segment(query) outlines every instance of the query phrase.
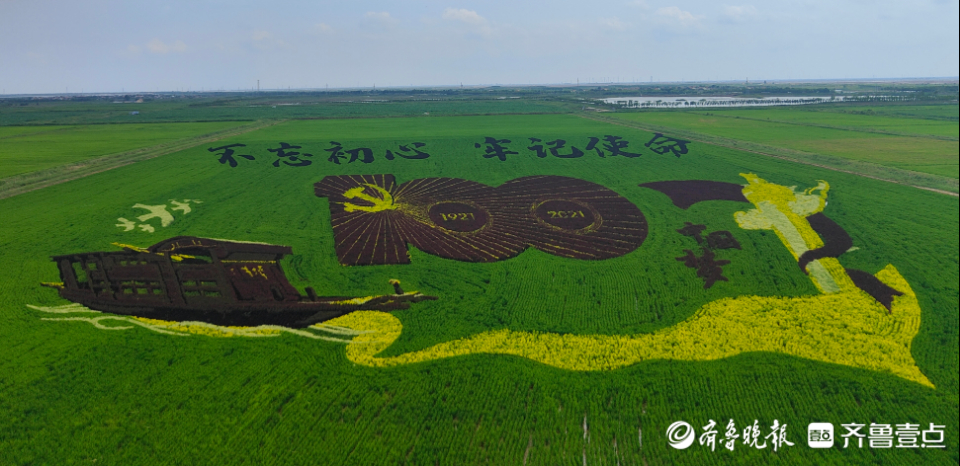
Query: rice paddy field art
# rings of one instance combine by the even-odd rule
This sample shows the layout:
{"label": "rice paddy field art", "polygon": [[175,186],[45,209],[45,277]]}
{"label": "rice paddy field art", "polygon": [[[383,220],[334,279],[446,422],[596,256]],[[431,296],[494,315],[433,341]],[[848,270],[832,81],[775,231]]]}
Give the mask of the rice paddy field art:
{"label": "rice paddy field art", "polygon": [[[571,115],[505,115],[289,121],[2,200],[0,283],[1,394],[0,458],[4,464],[146,463],[303,464],[879,464],[956,464],[957,449],[958,359],[958,198],[872,179]],[[808,424],[865,425],[863,446],[808,447]],[[871,424],[910,433],[897,425],[917,426],[917,448],[896,448],[904,435],[890,433],[892,448],[872,448]],[[678,420],[692,425],[698,440],[680,450],[667,434]]]}

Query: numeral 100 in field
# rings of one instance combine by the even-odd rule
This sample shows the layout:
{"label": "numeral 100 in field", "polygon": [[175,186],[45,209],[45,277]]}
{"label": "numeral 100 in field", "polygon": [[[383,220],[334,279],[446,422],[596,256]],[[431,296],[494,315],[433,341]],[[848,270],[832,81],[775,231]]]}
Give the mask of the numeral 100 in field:
{"label": "numeral 100 in field", "polygon": [[468,180],[452,178],[423,178],[396,184],[393,175],[354,175],[350,176],[328,176],[314,186],[317,196],[328,199],[336,251],[341,265],[401,264],[410,262],[407,244],[434,256],[470,262],[493,262],[514,257],[530,247],[558,256],[579,259],[598,260],[621,256],[634,250],[642,244],[647,234],[647,223],[642,213],[634,204],[608,188],[580,179],[556,176],[536,176],[513,179],[496,188]]}

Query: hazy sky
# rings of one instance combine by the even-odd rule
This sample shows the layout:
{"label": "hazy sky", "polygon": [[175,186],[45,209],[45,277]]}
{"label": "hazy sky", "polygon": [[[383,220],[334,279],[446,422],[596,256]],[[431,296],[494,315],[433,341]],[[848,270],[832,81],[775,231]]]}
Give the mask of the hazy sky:
{"label": "hazy sky", "polygon": [[140,2],[136,1],[0,0],[0,90],[6,94],[80,92],[231,89],[255,87],[258,78],[263,88],[302,88],[428,85],[524,84],[586,81],[776,79],[903,77],[957,77],[960,0],[811,0],[768,2],[753,0],[623,0],[495,2],[435,0],[403,1],[294,1],[254,2],[241,0]]}

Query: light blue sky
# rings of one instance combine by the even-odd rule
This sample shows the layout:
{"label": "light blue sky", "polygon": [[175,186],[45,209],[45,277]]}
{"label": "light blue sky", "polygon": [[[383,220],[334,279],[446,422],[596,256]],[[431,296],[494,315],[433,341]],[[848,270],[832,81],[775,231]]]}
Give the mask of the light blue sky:
{"label": "light blue sky", "polygon": [[98,92],[253,88],[259,78],[263,88],[302,88],[431,85],[524,84],[611,80],[732,80],[958,76],[959,1],[823,0],[764,2],[753,0],[624,0],[495,2],[435,0],[405,1],[180,1],[148,2],[105,0],[0,0],[0,90],[5,93]]}

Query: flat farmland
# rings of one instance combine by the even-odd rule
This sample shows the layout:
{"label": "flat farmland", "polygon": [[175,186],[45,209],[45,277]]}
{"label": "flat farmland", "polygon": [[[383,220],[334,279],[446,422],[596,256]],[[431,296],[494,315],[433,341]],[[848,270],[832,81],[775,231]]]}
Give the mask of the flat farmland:
{"label": "flat farmland", "polygon": [[31,134],[47,133],[60,131],[70,127],[68,126],[59,126],[52,125],[48,126],[0,126],[0,138],[4,139]]}
{"label": "flat farmland", "polygon": [[899,117],[916,118],[957,122],[960,118],[958,114],[958,107],[955,105],[909,105],[905,106],[871,106],[867,108],[853,109],[823,109],[826,111],[831,111],[839,113],[886,115]]}
{"label": "flat farmland", "polygon": [[[414,100],[391,100],[389,96],[343,95],[319,99],[294,93],[234,98],[210,98],[197,102],[189,100],[149,101],[141,103],[79,102],[63,105],[59,103],[45,103],[32,105],[0,107],[0,125],[71,125],[143,122],[156,123],[225,121],[252,121],[264,119],[321,118],[403,117],[428,115],[441,116],[479,114],[538,114],[563,112],[572,106],[564,103],[526,99],[459,99],[455,96],[430,97]],[[139,111],[140,115],[129,115],[133,111]]]}
{"label": "flat farmland", "polygon": [[198,123],[134,124],[58,126],[22,126],[0,127],[0,178],[46,169],[83,160],[152,146],[206,134],[242,125],[237,122],[210,122]]}
{"label": "flat farmland", "polygon": [[[876,111],[872,106],[860,111],[856,107],[834,108],[820,106],[811,108],[793,109],[771,108],[737,110],[703,111],[696,113],[703,114],[710,113],[712,116],[761,120],[857,131],[878,132],[887,132],[900,135],[923,136],[930,136],[955,139],[960,137],[960,125],[957,121],[957,106],[944,104],[943,108],[906,106],[899,108],[879,107],[882,111]],[[952,122],[942,115],[952,110],[955,118]]]}
{"label": "flat farmland", "polygon": [[[818,127],[798,123],[804,121],[817,121],[816,115],[806,115],[813,112],[798,111],[799,116],[786,117],[783,110],[764,110],[737,111],[745,115],[751,115],[750,119],[737,118],[738,114],[725,111],[707,112],[643,112],[613,114],[614,118],[635,122],[675,128],[716,136],[861,161],[953,178],[960,178],[960,163],[957,158],[960,153],[960,141],[883,134]],[[872,127],[902,130],[906,132],[917,127],[887,119],[888,126],[872,117],[858,115],[853,119],[843,114],[839,119],[832,113],[824,112],[823,120],[828,125],[834,122],[850,125],[856,120],[865,128]],[[783,121],[792,117],[797,123],[766,121],[765,112],[773,112],[770,120],[779,115]],[[951,134],[946,127],[949,123],[936,122],[937,131]]]}
{"label": "flat farmland", "polygon": [[[958,198],[694,141],[680,157],[659,148],[653,133],[569,115],[504,115],[291,121],[0,200],[0,417],[0,464],[543,464],[957,464],[960,360]],[[292,246],[281,264],[288,280],[303,294],[309,285],[321,296],[371,296],[388,292],[390,279],[438,299],[382,315],[395,331],[388,342],[318,339],[291,332],[260,338],[163,331],[142,321],[83,320],[56,307],[70,303],[39,283],[61,281],[53,255],[118,250],[112,243],[146,247],[178,235]],[[592,261],[530,243],[512,256],[490,261],[455,260],[407,243],[404,263],[347,265],[340,261],[333,217],[347,206],[375,215],[394,206],[368,189],[318,194],[317,184],[326,178],[362,176],[370,189],[374,175],[393,175],[398,186],[419,179],[459,179],[478,192],[495,191],[527,177],[553,177],[545,198],[562,198],[566,186],[595,185],[615,193],[641,212],[647,228],[641,245],[618,256]],[[830,307],[812,317],[800,311],[718,339],[708,326],[683,331],[723,303],[804,303],[824,296],[776,232],[742,221],[754,201],[709,199],[682,207],[669,195],[643,184],[693,179],[746,186],[752,173],[799,200],[827,199],[821,211],[847,233],[854,247],[824,260],[879,276],[891,264],[911,289],[917,315],[903,326],[917,327],[907,344],[894,347],[918,377],[874,365],[888,355],[855,343],[896,331],[886,327],[838,341],[858,309]],[[810,449],[804,443],[809,422],[944,425],[945,449]],[[720,445],[673,449],[666,443],[667,426],[681,419],[700,429],[714,420],[721,440],[729,420],[742,429],[756,420],[766,436],[774,420],[788,426],[792,447],[757,449],[737,443],[733,453]],[[725,278],[709,285],[684,256],[710,248]],[[787,339],[839,321],[807,347],[843,357],[817,359]],[[426,218],[402,188],[385,185],[396,199],[396,215]],[[170,223],[138,219],[144,208],[172,204],[191,208],[174,211]],[[551,358],[543,342],[577,341],[571,358]],[[878,315],[899,317],[905,306],[888,311],[857,290],[856,297]],[[710,130],[729,137],[763,134],[720,122]],[[657,112],[665,127],[705,117]],[[773,124],[771,141],[804,141],[785,129]],[[358,328],[357,338],[387,334],[383,327]],[[686,332],[667,343],[646,339],[678,330]],[[773,349],[750,349],[749,340],[774,340]],[[354,323],[344,318],[335,330],[346,336]],[[828,130],[811,128],[833,141],[846,141]],[[577,235],[604,230],[596,221]],[[762,316],[780,312],[772,304],[757,312]],[[629,344],[635,359],[617,359]],[[536,224],[545,237],[557,229]],[[233,144],[233,153],[208,149]],[[871,134],[860,142],[888,136]]]}

